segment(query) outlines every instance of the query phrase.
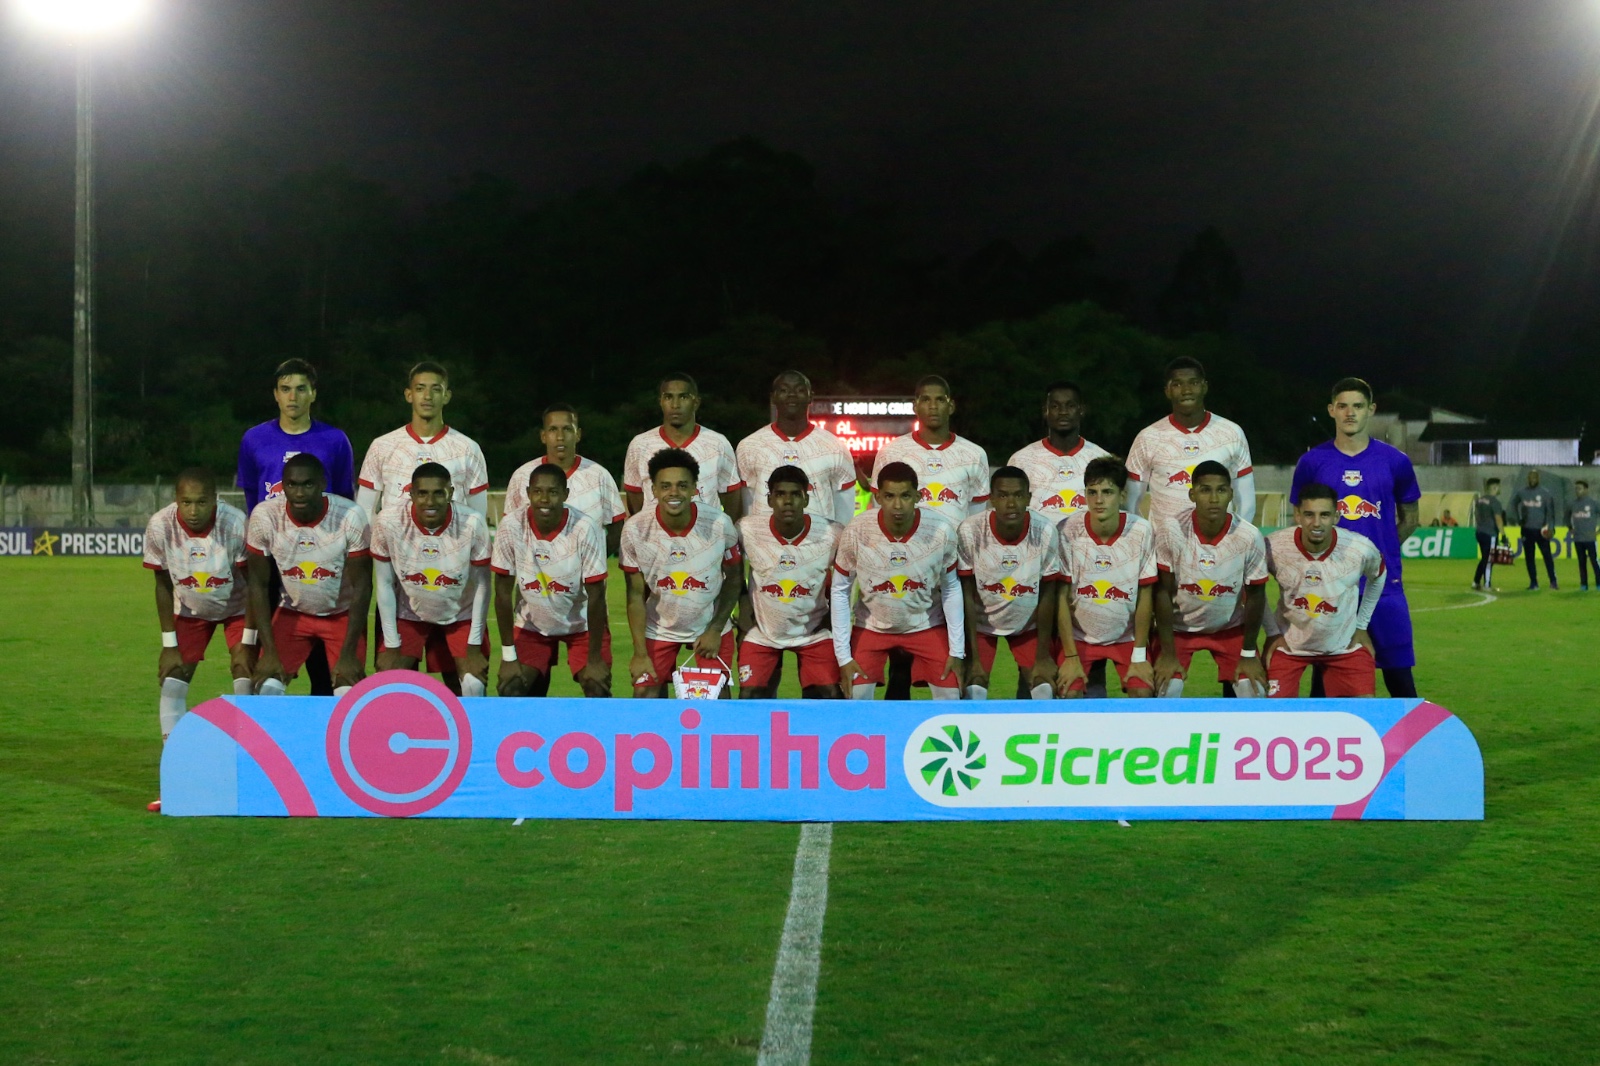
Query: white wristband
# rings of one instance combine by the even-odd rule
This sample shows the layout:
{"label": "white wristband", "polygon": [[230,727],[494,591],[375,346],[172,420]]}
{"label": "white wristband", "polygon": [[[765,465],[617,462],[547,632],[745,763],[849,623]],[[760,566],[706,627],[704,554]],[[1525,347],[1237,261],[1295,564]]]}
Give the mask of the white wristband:
{"label": "white wristband", "polygon": [[1147,648],[1135,647],[1132,651],[1130,657],[1130,662],[1134,664],[1138,664],[1147,662]]}
{"label": "white wristband", "polygon": [[1257,658],[1257,650],[1252,648],[1241,649],[1240,654],[1242,658]]}
{"label": "white wristband", "polygon": [[514,643],[509,643],[502,646],[502,660],[505,662],[514,662],[518,661],[518,654]]}
{"label": "white wristband", "polygon": [[163,631],[161,635],[161,643],[163,648],[178,648],[178,639],[176,631]]}
{"label": "white wristband", "polygon": [[257,646],[259,637],[258,630],[247,628],[242,631],[241,639],[241,643],[248,646]]}

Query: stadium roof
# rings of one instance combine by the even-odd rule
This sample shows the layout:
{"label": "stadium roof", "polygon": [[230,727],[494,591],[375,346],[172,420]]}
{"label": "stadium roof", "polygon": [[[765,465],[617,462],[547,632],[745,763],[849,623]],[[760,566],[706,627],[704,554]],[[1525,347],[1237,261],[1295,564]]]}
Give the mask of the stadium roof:
{"label": "stadium roof", "polygon": [[1584,423],[1576,422],[1527,423],[1517,422],[1447,423],[1431,422],[1418,437],[1419,442],[1434,443],[1465,441],[1512,440],[1579,440],[1583,437]]}

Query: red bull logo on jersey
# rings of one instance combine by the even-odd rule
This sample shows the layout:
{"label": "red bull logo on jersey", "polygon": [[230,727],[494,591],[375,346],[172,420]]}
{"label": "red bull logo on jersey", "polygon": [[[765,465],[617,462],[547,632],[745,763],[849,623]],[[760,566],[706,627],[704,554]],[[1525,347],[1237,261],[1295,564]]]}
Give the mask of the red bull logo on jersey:
{"label": "red bull logo on jersey", "polygon": [[1308,594],[1292,598],[1290,602],[1291,608],[1299,609],[1311,615],[1331,616],[1339,612],[1337,606],[1330,601],[1314,594]]}
{"label": "red bull logo on jersey", "polygon": [[877,594],[886,594],[898,599],[904,598],[907,592],[924,590],[928,587],[926,583],[919,580],[901,575],[896,575],[886,580],[869,586],[867,592]]}
{"label": "red bull logo on jersey", "polygon": [[1195,582],[1186,582],[1178,585],[1179,591],[1200,599],[1211,601],[1238,592],[1237,587],[1233,585],[1215,582],[1207,579],[1202,579]]}
{"label": "red bull logo on jersey", "polygon": [[1186,487],[1192,485],[1192,474],[1193,466],[1181,469],[1168,476],[1166,484],[1170,486],[1174,485]]}
{"label": "red bull logo on jersey", "polygon": [[523,584],[524,591],[529,594],[548,597],[572,592],[572,587],[553,579],[541,572]]}
{"label": "red bull logo on jersey", "polygon": [[1373,502],[1352,494],[1339,499],[1336,503],[1339,520],[1353,521],[1369,518],[1382,518],[1382,502]]}
{"label": "red bull logo on jersey", "polygon": [[690,592],[701,592],[710,591],[708,582],[682,571],[675,571],[656,579],[655,586],[658,592],[664,592],[680,596]]}
{"label": "red bull logo on jersey", "polygon": [[979,584],[980,591],[999,596],[1008,601],[1013,601],[1020,597],[1034,596],[1038,594],[1038,585],[1020,583],[1008,576],[996,582]]}
{"label": "red bull logo on jersey", "polygon": [[1108,581],[1102,580],[1078,586],[1075,591],[1077,596],[1102,605],[1114,603],[1131,603],[1134,598],[1131,594]]}
{"label": "red bull logo on jersey", "polygon": [[318,584],[325,580],[338,579],[338,572],[311,561],[306,561],[288,567],[282,568],[280,572],[284,581],[293,581],[303,584]]}
{"label": "red bull logo on jersey", "polygon": [[231,582],[231,578],[226,575],[215,575],[197,571],[187,576],[173,579],[173,585],[193,592],[210,593],[228,586]]}
{"label": "red bull logo on jersey", "polygon": [[809,586],[787,579],[781,579],[775,582],[764,583],[759,586],[759,591],[763,594],[785,603],[791,603],[811,597],[816,591]]}
{"label": "red bull logo on jersey", "polygon": [[265,483],[265,490],[263,500],[269,500],[279,498],[283,496],[283,489],[282,480]]}
{"label": "red bull logo on jersey", "polygon": [[1067,516],[1087,507],[1087,499],[1081,493],[1071,492],[1069,493],[1056,493],[1042,500],[1037,509],[1045,511],[1054,511]]}
{"label": "red bull logo on jersey", "polygon": [[404,574],[400,576],[404,582],[421,590],[440,591],[461,586],[463,582],[461,578],[453,575],[447,574],[434,568],[427,568],[422,571]]}
{"label": "red bull logo on jersey", "polygon": [[1352,487],[1361,484],[1363,477],[1361,470],[1356,469],[1354,470],[1345,470],[1342,475],[1342,480],[1345,485]]}
{"label": "red bull logo on jersey", "polygon": [[919,489],[920,502],[936,507],[940,507],[949,504],[960,504],[960,495],[954,490],[937,482],[931,482]]}

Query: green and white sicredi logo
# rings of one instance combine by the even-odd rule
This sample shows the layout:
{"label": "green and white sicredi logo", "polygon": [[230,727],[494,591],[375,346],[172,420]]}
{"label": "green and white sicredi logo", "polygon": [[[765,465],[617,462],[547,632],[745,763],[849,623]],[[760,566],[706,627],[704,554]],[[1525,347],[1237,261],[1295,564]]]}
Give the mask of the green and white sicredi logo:
{"label": "green and white sicredi logo", "polygon": [[946,724],[941,732],[927,735],[921,747],[921,753],[928,756],[921,769],[924,782],[939,789],[943,795],[954,797],[959,795],[962,788],[970,791],[978,786],[980,779],[977,773],[986,767],[986,755],[980,753],[981,741],[976,731],[968,729],[964,736],[960,726]]}

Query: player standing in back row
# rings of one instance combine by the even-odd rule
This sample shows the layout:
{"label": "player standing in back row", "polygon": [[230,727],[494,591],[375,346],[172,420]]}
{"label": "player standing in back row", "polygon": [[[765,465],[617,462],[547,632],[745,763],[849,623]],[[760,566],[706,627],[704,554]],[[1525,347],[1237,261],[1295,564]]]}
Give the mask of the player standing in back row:
{"label": "player standing in back row", "polygon": [[437,362],[416,363],[408,375],[404,396],[412,411],[410,423],[371,441],[361,468],[357,501],[372,519],[382,511],[408,504],[411,478],[417,467],[433,461],[447,468],[458,493],[457,504],[487,516],[488,473],[482,450],[472,439],[448,426],[444,421],[445,409],[452,397],[447,370]]}
{"label": "player standing in back row", "polygon": [[953,432],[950,420],[957,407],[947,380],[932,374],[916,382],[912,404],[920,427],[889,442],[876,456],[873,469],[873,490],[877,490],[880,471],[896,461],[910,467],[917,479],[919,506],[954,529],[968,516],[981,512],[988,499],[990,470],[985,449]]}
{"label": "player standing in back row", "polygon": [[1288,499],[1298,505],[1302,486],[1313,483],[1332,486],[1343,494],[1335,501],[1339,526],[1359,533],[1378,547],[1386,564],[1385,588],[1371,620],[1370,633],[1377,668],[1381,670],[1390,697],[1417,697],[1413,672],[1415,657],[1409,609],[1402,581],[1401,544],[1417,528],[1420,491],[1412,463],[1404,453],[1385,442],[1372,439],[1367,429],[1375,409],[1371,387],[1360,378],[1348,377],[1334,384],[1328,411],[1336,426],[1336,438],[1304,453],[1296,466]]}
{"label": "player standing in back row", "polygon": [[1253,521],[1255,510],[1255,489],[1249,445],[1243,430],[1235,423],[1205,409],[1208,384],[1202,363],[1190,357],[1180,357],[1167,364],[1165,394],[1171,404],[1171,415],[1140,430],[1125,461],[1129,477],[1126,510],[1136,514],[1142,495],[1150,493],[1149,519],[1157,524],[1174,519],[1192,506],[1188,493],[1194,468],[1205,459],[1220,462],[1234,478],[1234,512],[1246,521]]}
{"label": "player standing in back row", "polygon": [[1082,421],[1088,411],[1077,383],[1059,380],[1046,387],[1042,411],[1046,432],[1045,437],[1019,450],[1010,457],[1009,465],[1025,472],[1031,487],[1031,508],[1057,521],[1086,507],[1087,501],[1083,493],[1083,472],[1089,461],[1110,453],[1081,436]]}
{"label": "player standing in back row", "polygon": [[744,514],[761,518],[772,512],[767,500],[770,475],[779,467],[790,466],[803,470],[809,478],[806,490],[808,500],[807,513],[829,519],[842,527],[854,518],[856,475],[853,457],[844,442],[827,430],[813,425],[808,418],[813,389],[808,378],[797,370],[787,370],[774,378],[769,398],[776,420],[739,441],[736,454],[739,477],[743,484]]}
{"label": "player standing in back row", "polygon": [[617,551],[622,525],[628,514],[615,480],[603,466],[579,455],[577,448],[582,436],[577,410],[568,404],[558,403],[544,409],[540,437],[546,448],[544,457],[524,464],[514,471],[508,484],[503,506],[503,515],[515,515],[527,509],[529,477],[538,466],[549,464],[560,468],[565,476],[566,500],[564,506],[585,515],[603,529],[608,553]]}
{"label": "player standing in back row", "polygon": [[695,459],[698,468],[695,501],[703,512],[723,511],[734,523],[742,516],[741,482],[732,445],[725,436],[698,423],[701,396],[694,377],[677,371],[662,378],[657,389],[663,422],[660,427],[638,434],[629,444],[624,460],[623,487],[629,514],[655,509],[649,464],[653,456],[664,449],[680,449]]}

